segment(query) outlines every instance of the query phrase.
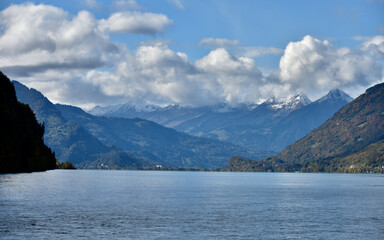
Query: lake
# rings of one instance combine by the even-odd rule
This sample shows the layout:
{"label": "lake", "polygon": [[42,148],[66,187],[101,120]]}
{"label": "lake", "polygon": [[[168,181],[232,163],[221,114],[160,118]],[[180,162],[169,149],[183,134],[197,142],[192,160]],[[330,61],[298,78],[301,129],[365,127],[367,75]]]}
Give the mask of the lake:
{"label": "lake", "polygon": [[349,239],[384,239],[384,175],[352,174],[259,173],[209,172],[130,171],[86,170],[56,170],[40,173],[0,175],[0,239]]}

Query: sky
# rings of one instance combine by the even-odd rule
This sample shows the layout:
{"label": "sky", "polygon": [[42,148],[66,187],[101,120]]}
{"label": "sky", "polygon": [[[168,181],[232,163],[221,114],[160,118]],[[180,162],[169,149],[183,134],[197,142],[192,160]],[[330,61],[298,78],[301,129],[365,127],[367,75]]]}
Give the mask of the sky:
{"label": "sky", "polygon": [[284,98],[300,92],[315,100],[333,89],[340,88],[355,98],[367,88],[383,81],[384,51],[384,0],[276,0],[272,1],[252,0],[78,0],[15,1],[0,0],[0,70],[10,78],[40,91],[53,102],[74,105],[88,109],[97,105],[102,106],[121,103],[128,103],[142,106],[148,104],[162,105],[175,104],[187,106],[201,106],[225,102],[234,105],[241,103],[256,103],[271,97]]}

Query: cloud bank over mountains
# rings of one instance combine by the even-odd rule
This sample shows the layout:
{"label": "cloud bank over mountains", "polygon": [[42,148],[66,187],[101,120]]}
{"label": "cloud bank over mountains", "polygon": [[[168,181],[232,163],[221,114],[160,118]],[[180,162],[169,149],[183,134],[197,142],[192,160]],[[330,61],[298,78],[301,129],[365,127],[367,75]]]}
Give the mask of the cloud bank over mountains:
{"label": "cloud bank over mountains", "polygon": [[301,90],[311,95],[317,91],[329,88],[333,89],[338,88],[347,88],[359,86],[367,86],[381,78],[383,69],[381,64],[373,59],[370,55],[363,51],[354,51],[348,48],[335,48],[327,41],[322,41],[306,35],[300,42],[292,42],[288,44],[280,61],[279,67],[280,69],[280,78],[282,84],[288,84],[292,90],[297,89]]}
{"label": "cloud bank over mountains", "polygon": [[[160,104],[207,105],[225,101],[234,104],[242,102],[257,102],[261,99],[286,96],[300,91],[306,93],[309,97],[316,98],[333,88],[351,89],[364,88],[383,79],[383,67],[380,61],[384,60],[384,36],[360,37],[361,44],[355,49],[334,47],[329,41],[317,39],[308,35],[299,41],[288,43],[285,49],[266,47],[243,46],[239,41],[220,38],[204,38],[196,45],[212,49],[207,55],[192,62],[185,53],[172,50],[169,41],[156,39],[152,41],[140,43],[133,51],[125,45],[111,41],[111,34],[141,34],[154,36],[164,32],[175,23],[164,14],[139,11],[140,7],[135,1],[117,1],[116,5],[127,5],[124,11],[112,13],[107,19],[96,19],[93,14],[87,11],[80,11],[74,17],[58,7],[46,5],[35,5],[31,3],[11,6],[0,12],[0,69],[7,75],[41,91],[53,101],[87,107],[128,101],[135,104]],[[254,58],[267,54],[282,55],[278,69],[267,75],[263,73]]]}

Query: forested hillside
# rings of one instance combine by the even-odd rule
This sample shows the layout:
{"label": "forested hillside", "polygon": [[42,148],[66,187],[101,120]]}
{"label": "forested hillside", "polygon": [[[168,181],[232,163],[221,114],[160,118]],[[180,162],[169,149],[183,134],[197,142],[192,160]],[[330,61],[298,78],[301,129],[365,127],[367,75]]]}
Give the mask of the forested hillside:
{"label": "forested hillside", "polygon": [[0,173],[13,173],[22,172],[43,171],[56,168],[56,161],[54,153],[45,145],[43,140],[44,130],[44,125],[39,124],[36,119],[34,114],[28,105],[23,104],[17,101],[16,95],[14,87],[8,78],[0,71]]}
{"label": "forested hillside", "polygon": [[228,170],[236,170],[245,169],[253,171],[294,171],[317,172],[384,172],[384,84],[382,83],[370,88],[363,94],[353,101],[345,106],[333,115],[330,119],[298,141],[284,149],[281,153],[274,157],[270,157],[259,162],[255,161],[250,165],[248,161],[246,167],[243,166],[244,161],[238,158],[232,158],[229,163]]}

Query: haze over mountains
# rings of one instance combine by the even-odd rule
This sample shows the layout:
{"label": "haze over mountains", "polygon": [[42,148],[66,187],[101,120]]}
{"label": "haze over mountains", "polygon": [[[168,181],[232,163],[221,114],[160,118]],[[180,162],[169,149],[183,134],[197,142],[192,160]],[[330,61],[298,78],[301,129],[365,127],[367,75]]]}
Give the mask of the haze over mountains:
{"label": "haze over mountains", "polygon": [[241,104],[235,107],[225,103],[210,106],[193,108],[174,105],[163,107],[151,105],[140,107],[128,104],[117,105],[102,107],[95,107],[88,112],[97,116],[131,118],[137,117],[153,121],[168,127],[190,134],[229,142],[240,145],[246,148],[264,150],[280,151],[290,144],[301,138],[311,130],[317,127],[329,118],[339,109],[353,99],[341,90],[332,90],[325,96],[312,103],[304,94],[300,93],[288,99],[280,99],[270,98],[260,104]]}

